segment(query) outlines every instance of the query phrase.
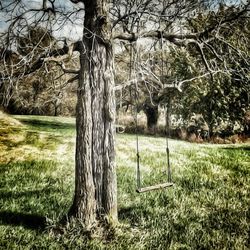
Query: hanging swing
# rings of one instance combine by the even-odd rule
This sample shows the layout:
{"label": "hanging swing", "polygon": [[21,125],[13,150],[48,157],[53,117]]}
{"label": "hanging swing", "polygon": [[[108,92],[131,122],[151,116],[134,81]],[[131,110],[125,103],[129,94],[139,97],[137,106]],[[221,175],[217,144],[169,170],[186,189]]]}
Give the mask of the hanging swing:
{"label": "hanging swing", "polygon": [[[167,175],[166,182],[161,183],[143,187],[142,185],[141,178],[140,159],[141,161],[140,154],[139,146],[138,125],[138,118],[137,114],[138,100],[138,87],[136,82],[135,87],[135,97],[136,105],[135,116],[136,136],[136,151],[137,163],[136,174],[137,184],[136,191],[137,193],[141,193],[156,190],[167,188],[173,186],[171,170],[170,161],[169,144],[168,140],[169,134],[169,113],[166,106],[165,107],[165,128],[166,144],[166,148],[167,164],[166,162],[167,168]],[[162,76],[163,74],[163,53],[162,55]],[[132,61],[131,57],[130,60]]]}
{"label": "hanging swing", "polygon": [[156,190],[166,188],[173,186],[171,169],[170,162],[169,144],[168,139],[169,133],[167,135],[167,131],[169,132],[169,125],[168,127],[169,121],[169,117],[166,106],[165,109],[166,121],[165,125],[166,145],[167,165],[167,180],[166,182],[153,185],[144,187],[142,187],[141,178],[140,159],[139,143],[138,128],[138,119],[136,114],[136,147],[137,165],[137,169],[136,173],[137,183],[136,192],[141,193]]}

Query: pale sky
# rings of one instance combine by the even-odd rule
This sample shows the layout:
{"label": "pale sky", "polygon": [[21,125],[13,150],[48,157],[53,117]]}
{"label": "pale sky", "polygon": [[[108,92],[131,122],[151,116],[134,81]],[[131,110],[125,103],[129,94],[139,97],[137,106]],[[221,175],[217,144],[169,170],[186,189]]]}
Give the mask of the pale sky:
{"label": "pale sky", "polygon": [[[53,35],[58,38],[61,37],[66,37],[74,41],[78,40],[82,37],[84,16],[84,12],[83,11],[71,16],[67,19],[63,16],[57,13],[56,16],[50,15],[51,23],[50,27],[53,31]],[[0,12],[0,32],[3,32],[8,27],[10,22],[8,23],[6,22],[8,19],[15,18],[15,16],[26,11],[30,9],[38,9],[42,7],[42,0],[20,0],[22,8],[18,8],[14,9],[14,5],[10,6],[7,12]],[[54,5],[55,5],[55,9],[65,14],[71,13],[79,9],[79,7],[83,8],[83,4],[74,4],[67,0],[55,0]],[[34,14],[37,13],[37,18],[41,15],[36,12],[28,12],[25,14],[25,18],[31,25],[35,20]],[[8,6],[14,0],[3,0],[5,1],[0,1],[3,7]],[[44,23],[43,26],[47,26]]]}
{"label": "pale sky", "polygon": [[[70,17],[72,21],[67,20],[63,17],[58,15],[55,18],[52,14],[51,16],[53,35],[58,38],[61,37],[66,37],[74,41],[81,39],[82,35],[84,16],[84,11],[82,11],[77,14]],[[5,21],[19,13],[31,9],[38,9],[42,7],[42,0],[19,0],[22,6],[22,10],[17,8],[13,10],[14,6],[9,7],[7,13],[0,12],[0,34],[8,25]],[[70,0],[55,0],[54,2],[55,8],[61,12],[66,13],[71,13],[76,10],[84,7],[82,3],[77,4],[73,4]],[[26,21],[28,19],[30,24],[35,21],[34,14],[35,12],[25,14]],[[242,2],[246,2],[248,0],[223,0],[228,5]],[[0,0],[2,7],[6,7],[15,0]],[[218,4],[218,0],[214,0],[214,2]]]}

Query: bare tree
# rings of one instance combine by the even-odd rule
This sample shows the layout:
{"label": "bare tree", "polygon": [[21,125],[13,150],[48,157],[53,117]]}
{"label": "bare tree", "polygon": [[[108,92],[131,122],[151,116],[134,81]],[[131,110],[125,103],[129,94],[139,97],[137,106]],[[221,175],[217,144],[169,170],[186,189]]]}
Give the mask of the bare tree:
{"label": "bare tree", "polygon": [[[198,8],[202,4],[207,6],[210,1],[141,0],[125,1],[93,0],[71,0],[78,8],[70,10],[73,14],[84,8],[83,34],[82,40],[74,45],[71,51],[67,43],[55,52],[53,49],[47,50],[34,58],[22,74],[28,74],[40,67],[47,59],[59,63],[65,72],[78,74],[79,82],[77,94],[76,127],[77,132],[76,145],[75,193],[73,203],[68,215],[79,218],[88,228],[97,221],[117,221],[117,192],[114,143],[115,98],[113,41],[118,39],[130,43],[146,38],[153,40],[163,40],[179,46],[194,46],[199,53],[209,73],[214,73],[204,56],[203,49],[208,39],[223,25],[245,15],[249,7],[249,3],[242,6],[234,16],[226,16],[199,32],[182,32],[174,25],[176,20],[188,17],[189,14],[196,14],[194,8]],[[59,14],[68,20],[72,20],[72,15],[67,10],[57,10],[56,1],[48,0],[41,1],[40,8],[28,9],[23,7],[25,1],[18,1],[12,0],[5,9],[12,5],[14,15],[11,19],[11,28],[19,32],[25,32],[25,23],[27,19],[27,13],[33,13],[38,21],[49,21]],[[66,69],[58,57],[66,54],[70,55],[72,50],[78,50],[80,54],[80,69]],[[5,37],[9,42],[13,32],[9,32]],[[15,45],[9,43],[9,49]],[[19,9],[16,11],[17,5]]]}
{"label": "bare tree", "polygon": [[[154,54],[150,60],[149,56],[143,59],[143,56],[137,56],[136,63],[132,64],[136,67],[135,74],[132,78],[136,80],[140,90],[146,89],[148,93],[145,104],[150,115],[156,108],[160,100],[168,103],[168,98],[162,98],[169,92],[173,91],[168,88],[174,88],[181,92],[184,88],[184,86],[192,82],[203,80],[213,82],[216,77],[228,77],[234,74],[226,58],[230,55],[237,54],[245,63],[247,66],[249,61],[246,49],[247,39],[243,31],[237,36],[232,44],[230,33],[235,32],[239,24],[243,27],[249,26],[249,2],[241,5],[231,4],[227,6],[224,2],[202,1],[198,2],[190,1],[182,1],[181,3],[174,1],[147,2],[155,11],[144,11],[144,5],[138,3],[138,1],[132,1],[125,7],[121,7],[117,4],[114,11],[118,19],[113,23],[125,31],[121,34],[116,34],[115,38],[123,39],[126,49],[130,43],[133,50],[140,48],[141,43],[150,37],[151,45],[145,54]],[[170,74],[164,65],[164,71],[161,64],[165,65],[173,59],[167,58],[165,51],[169,51],[169,48],[176,50],[183,49],[196,58],[200,70],[188,78],[183,74],[179,77],[174,68]],[[242,68],[236,73],[242,77],[246,76],[246,68]],[[124,83],[124,88],[132,89],[130,85],[136,81],[130,80]],[[145,28],[144,24],[149,22],[150,29]],[[192,25],[198,21],[199,25]],[[154,67],[150,64],[154,60]],[[245,45],[241,46],[244,40]],[[117,89],[122,88],[117,85]],[[161,56],[164,62],[161,62]],[[155,15],[158,11],[163,10]],[[171,55],[167,52],[167,56]],[[227,51],[226,54],[222,51]]]}
{"label": "bare tree", "polygon": [[[96,220],[102,220],[106,219],[117,220],[116,177],[114,157],[114,129],[115,109],[114,86],[114,74],[113,53],[111,39],[111,28],[108,16],[108,2],[104,1],[82,1],[84,5],[84,22],[83,37],[81,42],[74,45],[70,48],[65,41],[61,48],[54,49],[49,46],[45,46],[43,51],[38,54],[32,50],[25,54],[26,60],[19,58],[16,63],[7,63],[4,59],[4,64],[12,70],[13,74],[10,75],[9,71],[5,71],[2,75],[2,80],[5,80],[7,76],[12,79],[33,73],[43,65],[49,61],[60,65],[62,70],[67,73],[76,74],[79,79],[79,82],[77,94],[78,98],[76,114],[76,128],[77,132],[76,147],[76,163],[75,194],[73,203],[69,212],[70,216],[77,217],[88,227],[92,225]],[[28,25],[31,20],[40,23],[49,23],[50,19],[55,15],[65,18],[71,18],[70,14],[65,15],[63,12],[58,13],[55,1],[41,1],[41,8],[29,9],[24,1],[11,1],[3,7],[5,10],[12,8],[13,14],[10,19],[10,26],[6,33],[2,36],[5,40],[5,49],[8,45],[9,50],[15,50],[17,39],[20,33],[27,33],[26,25]],[[80,71],[77,69],[68,69],[63,65],[62,57],[71,56],[73,50],[78,50],[80,53]],[[29,13],[36,15],[35,17],[25,16]],[[71,1],[76,4],[80,4],[81,1]],[[7,54],[3,51],[3,58]],[[24,24],[22,20],[29,22]]]}

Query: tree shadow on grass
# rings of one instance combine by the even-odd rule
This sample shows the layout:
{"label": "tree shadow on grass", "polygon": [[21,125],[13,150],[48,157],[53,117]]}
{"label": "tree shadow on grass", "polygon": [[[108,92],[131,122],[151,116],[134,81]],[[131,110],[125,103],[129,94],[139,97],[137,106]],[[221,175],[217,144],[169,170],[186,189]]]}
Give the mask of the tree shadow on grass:
{"label": "tree shadow on grass", "polygon": [[73,123],[65,123],[57,121],[48,121],[44,120],[30,119],[19,119],[26,125],[27,125],[31,126],[35,128],[42,129],[40,128],[52,130],[55,129],[75,129],[75,124]]}
{"label": "tree shadow on grass", "polygon": [[[0,225],[22,226],[25,228],[35,230],[41,230],[45,229],[46,223],[45,210],[49,208],[45,205],[56,195],[61,193],[61,189],[56,184],[58,180],[54,177],[51,176],[49,171],[53,171],[57,163],[49,160],[34,161],[24,161],[14,162],[7,164],[0,164],[0,170],[3,169],[0,173],[0,203],[4,205],[0,210]],[[44,210],[37,212],[35,208],[37,204],[43,205]],[[15,206],[15,212],[8,208],[10,204]],[[42,174],[45,177],[40,178]],[[32,185],[33,189],[30,188]]]}
{"label": "tree shadow on grass", "polygon": [[132,224],[130,225],[140,224],[142,219],[142,218],[147,219],[151,218],[153,215],[151,208],[141,206],[134,206],[124,207],[119,209],[118,217],[119,217],[118,219],[122,221],[123,220],[127,220]]}
{"label": "tree shadow on grass", "polygon": [[23,213],[19,212],[5,211],[0,211],[0,223],[1,225],[5,225],[22,226],[28,229],[37,230],[44,230],[46,226],[46,218],[43,216],[38,215],[34,214]]}
{"label": "tree shadow on grass", "polygon": [[3,199],[18,199],[22,197],[29,197],[33,196],[37,198],[38,200],[41,193],[49,195],[52,193],[60,192],[60,189],[51,187],[47,187],[45,188],[40,189],[25,191],[18,191],[20,192],[13,191],[9,191],[1,190],[0,188],[0,197]]}
{"label": "tree shadow on grass", "polygon": [[230,151],[232,150],[233,151],[239,151],[237,150],[246,151],[250,151],[250,146],[240,146],[236,147],[224,147],[221,149]]}

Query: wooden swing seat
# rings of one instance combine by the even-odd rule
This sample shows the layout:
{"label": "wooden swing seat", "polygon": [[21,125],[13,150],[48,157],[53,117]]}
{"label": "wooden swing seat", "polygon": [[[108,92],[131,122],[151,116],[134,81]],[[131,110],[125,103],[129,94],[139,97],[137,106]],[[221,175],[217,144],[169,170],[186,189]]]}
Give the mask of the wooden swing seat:
{"label": "wooden swing seat", "polygon": [[173,183],[169,182],[165,183],[164,183],[150,186],[136,189],[136,192],[139,193],[147,192],[149,191],[161,189],[173,186]]}

